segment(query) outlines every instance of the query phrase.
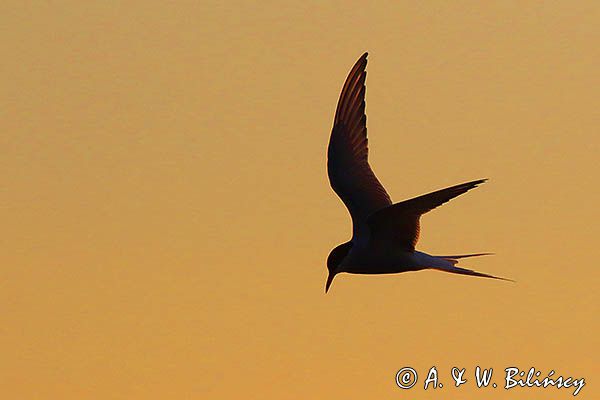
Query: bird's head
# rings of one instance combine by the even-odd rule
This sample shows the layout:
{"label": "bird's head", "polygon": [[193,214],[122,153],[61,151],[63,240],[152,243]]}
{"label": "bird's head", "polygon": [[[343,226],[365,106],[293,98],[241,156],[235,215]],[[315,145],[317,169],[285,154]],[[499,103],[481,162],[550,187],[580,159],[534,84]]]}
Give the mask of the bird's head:
{"label": "bird's head", "polygon": [[328,276],[326,284],[325,290],[326,294],[336,274],[340,272],[339,266],[350,250],[352,246],[352,242],[346,242],[334,248],[330,253],[327,259]]}

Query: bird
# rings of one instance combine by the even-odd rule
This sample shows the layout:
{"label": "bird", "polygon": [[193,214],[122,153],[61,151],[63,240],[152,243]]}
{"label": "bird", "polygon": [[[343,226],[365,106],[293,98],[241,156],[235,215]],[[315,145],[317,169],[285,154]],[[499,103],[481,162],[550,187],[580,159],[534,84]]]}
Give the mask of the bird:
{"label": "bird", "polygon": [[327,171],[331,187],[348,209],[352,220],[352,239],[337,246],[327,256],[328,275],[325,288],[326,294],[338,273],[363,274],[386,274],[433,269],[451,273],[511,281],[510,279],[498,277],[457,266],[459,259],[493,254],[481,253],[444,256],[434,256],[415,249],[420,233],[420,216],[485,182],[488,179],[479,179],[449,187],[394,204],[387,192],[372,170],[368,161],[368,145],[365,106],[367,51],[356,62],[347,76],[338,101],[327,151]]}

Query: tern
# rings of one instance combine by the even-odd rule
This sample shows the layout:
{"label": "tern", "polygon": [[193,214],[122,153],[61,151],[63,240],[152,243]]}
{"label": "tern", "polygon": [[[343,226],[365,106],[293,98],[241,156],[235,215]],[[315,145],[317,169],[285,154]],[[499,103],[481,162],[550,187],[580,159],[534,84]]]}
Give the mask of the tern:
{"label": "tern", "polygon": [[353,66],[343,86],[337,106],[328,148],[327,170],[331,186],[346,206],[352,219],[353,231],[351,240],[337,246],[330,253],[327,259],[328,276],[325,288],[326,294],[336,275],[340,273],[363,274],[385,274],[432,269],[459,274],[506,280],[510,280],[456,266],[460,258],[488,255],[492,253],[482,253],[447,256],[434,256],[414,249],[420,234],[420,216],[487,181],[480,179],[439,190],[414,198],[393,204],[389,195],[375,175],[368,162],[368,153],[365,105],[367,53],[364,53]]}

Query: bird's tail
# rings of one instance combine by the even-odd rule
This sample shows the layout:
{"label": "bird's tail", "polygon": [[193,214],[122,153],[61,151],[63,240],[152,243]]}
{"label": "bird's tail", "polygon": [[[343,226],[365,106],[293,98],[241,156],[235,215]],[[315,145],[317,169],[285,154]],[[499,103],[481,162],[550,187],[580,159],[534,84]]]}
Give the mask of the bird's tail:
{"label": "bird's tail", "polygon": [[449,256],[429,256],[427,268],[452,273],[466,275],[489,278],[515,282],[512,280],[507,278],[499,277],[483,273],[468,269],[457,267],[458,259],[485,255],[489,255],[492,253],[478,253],[474,254],[461,255]]}
{"label": "bird's tail", "polygon": [[458,259],[463,258],[476,257],[481,256],[492,255],[495,253],[476,253],[472,254],[459,255],[443,256],[436,256],[436,257],[448,260],[454,264],[458,263]]}
{"label": "bird's tail", "polygon": [[507,281],[514,282],[514,280],[482,273],[476,271],[458,267],[451,265],[452,266],[440,267],[430,267],[430,268],[446,272],[458,274],[489,278]]}

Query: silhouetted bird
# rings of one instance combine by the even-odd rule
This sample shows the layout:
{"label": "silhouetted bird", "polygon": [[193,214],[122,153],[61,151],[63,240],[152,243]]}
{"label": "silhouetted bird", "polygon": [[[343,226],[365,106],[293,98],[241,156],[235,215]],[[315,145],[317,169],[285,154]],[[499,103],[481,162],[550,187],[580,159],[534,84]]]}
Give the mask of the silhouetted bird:
{"label": "silhouetted bird", "polygon": [[331,186],[349,210],[353,224],[353,235],[351,240],[334,248],[328,256],[327,265],[329,272],[325,288],[327,292],[336,274],[343,272],[358,274],[382,274],[433,269],[460,274],[508,280],[456,266],[458,259],[491,254],[484,253],[449,256],[434,256],[414,250],[419,236],[419,220],[421,215],[483,183],[487,179],[481,179],[440,190],[392,205],[390,197],[373,172],[368,162],[368,154],[365,103],[367,53],[364,53],[352,68],[343,86],[337,107],[328,149],[328,174]]}

